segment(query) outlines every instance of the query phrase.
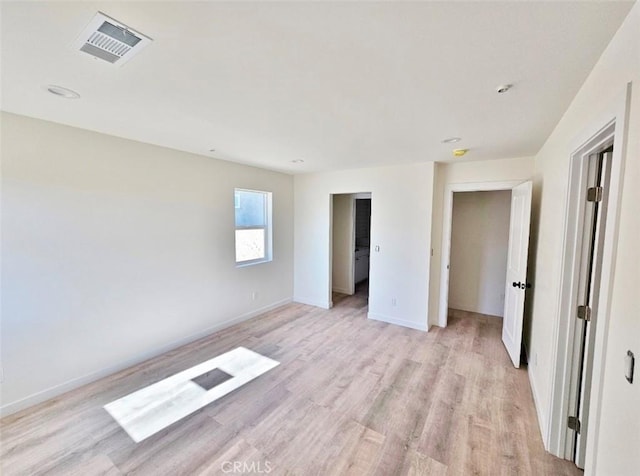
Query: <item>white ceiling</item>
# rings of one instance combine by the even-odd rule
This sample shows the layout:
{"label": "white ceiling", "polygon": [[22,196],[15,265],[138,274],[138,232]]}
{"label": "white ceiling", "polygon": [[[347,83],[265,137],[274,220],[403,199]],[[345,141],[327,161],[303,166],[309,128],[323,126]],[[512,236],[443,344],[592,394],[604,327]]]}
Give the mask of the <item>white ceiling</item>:
{"label": "white ceiling", "polygon": [[[2,109],[8,111],[199,154],[293,173],[425,161],[451,160],[452,147],[471,149],[462,161],[533,156],[549,135],[631,7],[633,2],[470,2],[380,3],[346,2],[287,3],[93,2],[2,3]],[[98,10],[155,39],[153,43],[121,68],[72,50],[71,43]],[[49,83],[77,90],[83,97],[77,101],[58,98],[42,89]],[[453,146],[440,143],[449,136],[462,136],[463,141]],[[513,82],[512,91],[498,96],[496,86]],[[302,165],[290,162],[302,158]]]}

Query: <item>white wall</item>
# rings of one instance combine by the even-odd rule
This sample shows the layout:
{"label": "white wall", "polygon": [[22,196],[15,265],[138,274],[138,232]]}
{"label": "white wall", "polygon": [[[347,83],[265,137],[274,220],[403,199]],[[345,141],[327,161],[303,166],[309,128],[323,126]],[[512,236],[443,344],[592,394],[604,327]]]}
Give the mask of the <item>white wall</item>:
{"label": "white wall", "polygon": [[430,279],[430,286],[429,321],[430,325],[438,325],[439,299],[441,286],[440,277],[442,262],[441,250],[442,246],[444,194],[446,186],[450,184],[513,181],[526,181],[532,178],[534,171],[534,163],[533,158],[516,158],[514,159],[502,159],[487,161],[477,161],[436,164],[433,205],[432,243],[433,255],[431,260]]}
{"label": "white wall", "polygon": [[503,316],[508,243],[511,199],[511,191],[483,191],[481,192],[462,192],[454,193],[453,203],[449,295],[449,307],[488,315]]}
{"label": "white wall", "polygon": [[[629,348],[640,357],[640,317],[638,303],[638,286],[640,218],[638,207],[640,200],[640,66],[640,4],[636,4],[600,59],[562,119],[535,159],[535,183],[541,198],[531,227],[537,243],[534,296],[528,349],[538,363],[529,367],[544,435],[549,430],[546,426],[551,404],[551,383],[553,376],[553,359],[550,345],[556,324],[566,325],[567,316],[558,315],[558,297],[570,156],[577,146],[579,137],[595,124],[603,114],[623,96],[627,82],[633,82],[625,173],[620,214],[618,246],[610,312],[610,320],[604,365],[602,400],[597,451],[587,455],[586,474],[623,476],[639,474],[640,460],[640,371],[636,370],[637,382],[630,386],[623,377],[623,356]],[[590,458],[595,455],[597,459],[594,466]]]}
{"label": "white wall", "polygon": [[[8,413],[250,316],[292,299],[293,177],[10,114],[2,114],[2,364],[4,371],[2,393],[3,412]],[[274,262],[237,269],[234,259],[234,187],[273,191]],[[253,291],[258,291],[258,298],[252,302]]]}
{"label": "white wall", "polygon": [[[330,301],[329,277],[330,267],[330,203],[332,193],[372,192],[371,243],[369,317],[397,324],[426,330],[427,322],[433,181],[434,163],[424,163],[413,165],[362,169],[337,172],[298,175],[294,177],[295,200],[295,247],[294,300],[327,308]],[[380,252],[373,251],[376,245],[380,245]]]}
{"label": "white wall", "polygon": [[353,195],[345,194],[333,195],[333,223],[332,228],[333,232],[332,255],[333,253],[332,274],[332,290],[338,292],[345,294],[353,294],[353,276],[354,271],[353,267],[354,241],[354,200]]}

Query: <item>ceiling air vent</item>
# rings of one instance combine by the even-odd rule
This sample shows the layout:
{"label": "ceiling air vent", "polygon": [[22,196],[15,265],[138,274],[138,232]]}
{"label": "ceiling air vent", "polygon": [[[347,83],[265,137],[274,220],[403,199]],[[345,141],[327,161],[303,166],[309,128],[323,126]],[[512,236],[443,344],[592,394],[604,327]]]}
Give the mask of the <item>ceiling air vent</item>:
{"label": "ceiling air vent", "polygon": [[82,32],[73,45],[76,49],[113,64],[122,65],[139,53],[142,49],[154,40],[103,14],[99,11]]}

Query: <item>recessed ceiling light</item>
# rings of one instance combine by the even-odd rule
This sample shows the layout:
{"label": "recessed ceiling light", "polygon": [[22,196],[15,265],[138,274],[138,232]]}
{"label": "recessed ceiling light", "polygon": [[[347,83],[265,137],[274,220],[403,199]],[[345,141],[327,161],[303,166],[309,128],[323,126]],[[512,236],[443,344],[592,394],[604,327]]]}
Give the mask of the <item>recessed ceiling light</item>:
{"label": "recessed ceiling light", "polygon": [[305,161],[302,159],[296,159],[291,161],[293,163],[302,163]]}
{"label": "recessed ceiling light", "polygon": [[52,85],[47,85],[45,88],[48,92],[59,97],[70,99],[75,99],[80,98],[80,94],[72,90],[60,86]]}
{"label": "recessed ceiling light", "polygon": [[500,94],[506,93],[508,91],[512,88],[512,85],[510,84],[504,84],[506,85],[501,85],[497,87],[496,91]]}
{"label": "recessed ceiling light", "polygon": [[458,142],[462,140],[460,137],[450,137],[452,138],[448,138],[442,141],[442,143],[454,143]]}

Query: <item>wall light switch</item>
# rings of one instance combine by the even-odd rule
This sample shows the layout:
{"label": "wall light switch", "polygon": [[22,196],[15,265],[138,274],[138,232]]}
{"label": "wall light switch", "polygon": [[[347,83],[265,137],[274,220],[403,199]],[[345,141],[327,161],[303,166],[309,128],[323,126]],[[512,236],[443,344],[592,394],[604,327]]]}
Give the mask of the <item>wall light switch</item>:
{"label": "wall light switch", "polygon": [[625,362],[625,376],[628,382],[632,384],[633,382],[635,359],[633,352],[628,350],[626,355]]}
{"label": "wall light switch", "polygon": [[380,246],[378,245],[376,245],[374,249],[377,253],[378,252],[380,251]]}

